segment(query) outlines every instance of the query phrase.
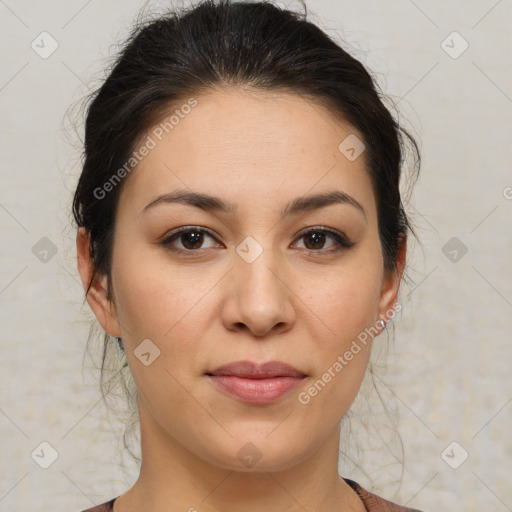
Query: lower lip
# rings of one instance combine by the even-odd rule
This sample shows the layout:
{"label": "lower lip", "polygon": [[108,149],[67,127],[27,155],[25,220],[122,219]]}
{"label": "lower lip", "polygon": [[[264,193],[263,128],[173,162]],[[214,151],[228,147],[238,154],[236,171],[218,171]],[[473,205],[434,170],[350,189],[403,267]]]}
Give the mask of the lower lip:
{"label": "lower lip", "polygon": [[301,383],[304,378],[288,377],[280,377],[257,379],[245,378],[234,376],[209,376],[210,379],[220,388],[230,394],[246,402],[257,404],[267,404],[275,401],[287,394]]}

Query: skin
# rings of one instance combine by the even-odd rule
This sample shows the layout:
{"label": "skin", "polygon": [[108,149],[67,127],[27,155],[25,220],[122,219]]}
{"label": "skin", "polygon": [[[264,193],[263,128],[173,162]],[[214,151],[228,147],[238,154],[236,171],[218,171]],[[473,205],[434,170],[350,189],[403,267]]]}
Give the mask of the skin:
{"label": "skin", "polygon": [[[187,510],[252,512],[322,510],[365,511],[359,497],[338,474],[339,423],[351,405],[361,385],[371,351],[371,341],[306,405],[297,396],[319,379],[362,331],[377,324],[395,306],[405,255],[403,243],[396,272],[385,273],[378,231],[376,202],[363,155],[351,162],[337,148],[349,134],[362,135],[320,105],[293,94],[220,88],[196,97],[198,105],[159,143],[126,178],[117,209],[112,262],[113,301],[107,300],[107,276],[96,276],[87,298],[99,322],[108,334],[122,338],[131,371],[138,389],[142,456],[141,474],[134,486],[115,501],[114,512]],[[307,375],[298,388],[272,404],[252,405],[219,391],[204,374],[220,365],[239,360],[265,361],[278,360],[292,365]],[[238,205],[235,213],[208,212],[187,204],[161,204],[140,212],[158,195],[178,188],[211,194]],[[309,194],[336,190],[350,195],[364,207],[365,215],[351,204],[336,204],[286,217],[279,211],[288,201]],[[173,252],[171,246],[185,250],[187,241],[179,237],[166,247],[159,243],[180,226],[200,226],[211,229],[215,237],[204,235],[202,247],[184,255]],[[329,254],[326,250],[340,246],[328,235],[315,246],[300,231],[318,226],[343,232],[354,245]],[[85,287],[92,273],[87,235],[82,227],[77,235],[78,268]],[[147,367],[133,353],[144,339],[151,339],[161,354]],[[250,235],[264,251],[249,264],[235,250]],[[262,456],[254,466],[248,468],[236,454],[250,442]]]}

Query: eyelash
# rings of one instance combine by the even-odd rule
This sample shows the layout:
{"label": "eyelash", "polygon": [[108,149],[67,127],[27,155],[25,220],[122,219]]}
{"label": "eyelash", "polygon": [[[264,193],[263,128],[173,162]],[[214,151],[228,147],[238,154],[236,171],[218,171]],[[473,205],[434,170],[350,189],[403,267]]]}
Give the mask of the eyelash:
{"label": "eyelash", "polygon": [[[322,227],[313,227],[299,233],[297,240],[299,240],[311,233],[322,233],[331,236],[338,245],[337,247],[330,249],[304,249],[312,253],[329,254],[339,252],[343,250],[348,249],[354,246],[356,242],[351,242],[343,235],[331,229]],[[197,226],[184,226],[176,230],[170,235],[160,242],[161,245],[174,252],[180,254],[185,254],[190,255],[195,252],[198,252],[202,249],[181,249],[171,246],[172,242],[179,238],[181,234],[192,232],[198,232],[206,234],[215,239],[215,235],[208,229]]]}

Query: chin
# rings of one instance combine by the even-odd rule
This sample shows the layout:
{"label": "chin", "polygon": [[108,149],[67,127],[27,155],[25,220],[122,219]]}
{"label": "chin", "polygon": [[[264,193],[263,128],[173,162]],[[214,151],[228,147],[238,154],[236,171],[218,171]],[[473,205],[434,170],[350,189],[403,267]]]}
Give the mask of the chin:
{"label": "chin", "polygon": [[290,439],[297,436],[288,435],[283,431],[280,435],[260,436],[248,434],[231,438],[221,445],[218,445],[216,450],[212,451],[212,445],[203,448],[208,448],[207,453],[203,453],[203,457],[212,464],[227,470],[251,473],[284,471],[293,467],[313,453],[315,449],[297,441],[290,443]]}

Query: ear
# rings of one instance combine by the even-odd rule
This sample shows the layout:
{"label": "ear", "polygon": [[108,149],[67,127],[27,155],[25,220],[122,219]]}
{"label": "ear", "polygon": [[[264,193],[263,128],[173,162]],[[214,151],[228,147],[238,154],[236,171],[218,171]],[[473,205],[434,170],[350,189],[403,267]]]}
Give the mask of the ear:
{"label": "ear", "polygon": [[406,235],[400,238],[396,268],[394,271],[387,271],[383,279],[379,304],[379,318],[383,320],[386,324],[394,315],[395,307],[398,295],[399,288],[405,265],[407,240]]}
{"label": "ear", "polygon": [[[114,302],[108,298],[108,293],[107,289],[108,279],[106,275],[96,275],[93,280],[86,298],[99,323],[107,333],[114,337],[121,337],[121,333]],[[77,246],[77,266],[84,289],[87,290],[93,271],[93,260],[90,254],[90,239],[85,228],[79,227],[77,234],[76,244]]]}

